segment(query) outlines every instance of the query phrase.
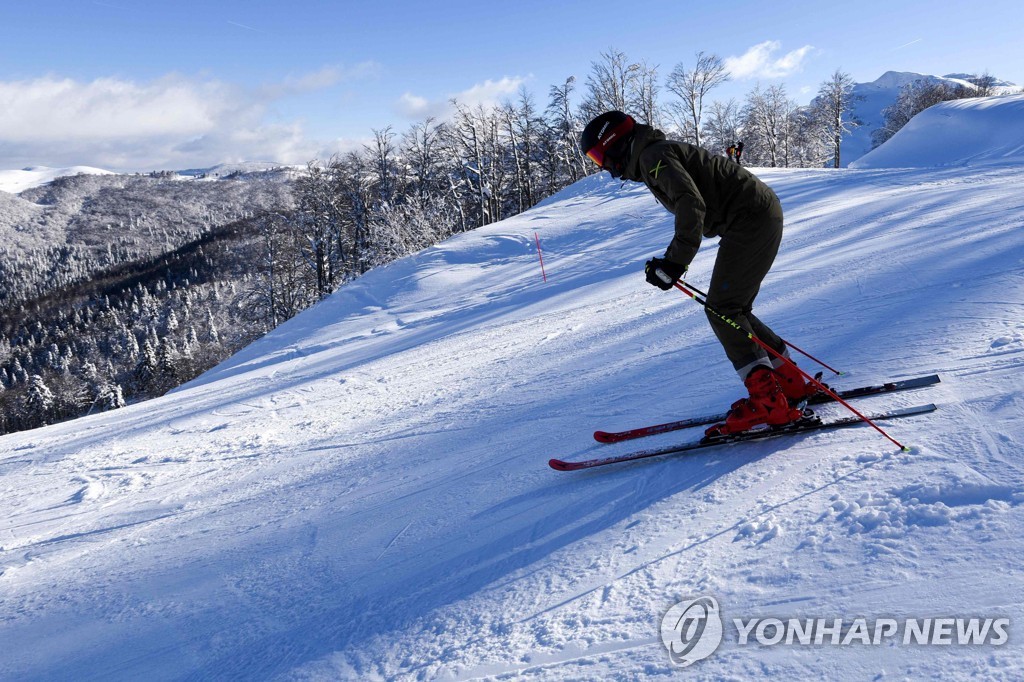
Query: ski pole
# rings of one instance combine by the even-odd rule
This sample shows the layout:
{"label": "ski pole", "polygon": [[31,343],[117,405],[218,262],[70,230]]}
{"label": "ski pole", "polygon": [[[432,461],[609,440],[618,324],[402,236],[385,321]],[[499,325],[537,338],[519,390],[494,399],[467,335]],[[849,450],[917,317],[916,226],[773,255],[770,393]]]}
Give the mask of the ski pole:
{"label": "ski pole", "polygon": [[[828,387],[799,368],[791,359],[787,358],[764,342],[752,333],[744,329],[737,323],[716,310],[707,303],[706,298],[699,298],[695,291],[691,291],[689,284],[679,279],[673,285],[701,305],[709,312],[746,336],[753,342],[775,357],[793,366],[801,375],[842,405],[863,421],[868,424],[903,451],[909,451],[909,449],[891,436],[874,422],[857,410]],[[663,271],[658,270],[656,274],[665,282],[672,281]]]}
{"label": "ski pole", "polygon": [[[787,340],[783,339],[783,342],[790,348],[796,351],[839,376],[840,376],[844,373],[832,367],[826,363],[793,344]],[[706,299],[707,294],[696,288],[688,284],[687,285],[692,291]]]}

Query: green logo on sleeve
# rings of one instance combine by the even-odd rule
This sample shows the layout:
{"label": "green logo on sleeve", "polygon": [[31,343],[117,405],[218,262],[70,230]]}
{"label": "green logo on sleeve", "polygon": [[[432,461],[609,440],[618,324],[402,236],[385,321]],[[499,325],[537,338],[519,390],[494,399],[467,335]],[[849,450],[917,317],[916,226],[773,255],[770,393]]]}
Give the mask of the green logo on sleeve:
{"label": "green logo on sleeve", "polygon": [[663,161],[659,160],[656,166],[652,170],[651,168],[650,172],[656,180],[660,171],[664,169]]}

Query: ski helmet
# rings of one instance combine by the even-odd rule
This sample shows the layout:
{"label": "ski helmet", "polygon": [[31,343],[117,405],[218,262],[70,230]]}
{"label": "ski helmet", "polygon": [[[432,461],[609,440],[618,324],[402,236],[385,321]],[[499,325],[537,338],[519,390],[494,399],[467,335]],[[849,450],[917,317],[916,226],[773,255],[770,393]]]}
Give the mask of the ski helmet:
{"label": "ski helmet", "polygon": [[620,111],[609,111],[593,119],[585,128],[580,138],[580,149],[599,166],[608,171],[615,177],[619,177],[624,169],[625,161],[623,153],[632,137],[635,124],[635,120],[630,116]]}

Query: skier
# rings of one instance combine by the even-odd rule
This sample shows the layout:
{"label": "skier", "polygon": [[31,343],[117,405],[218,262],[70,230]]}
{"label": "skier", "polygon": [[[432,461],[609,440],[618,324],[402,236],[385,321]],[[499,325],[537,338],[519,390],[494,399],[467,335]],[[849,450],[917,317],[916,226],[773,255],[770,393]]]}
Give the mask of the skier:
{"label": "skier", "polygon": [[734,145],[730,145],[726,150],[727,157],[730,161],[734,161],[735,159],[736,148]]}
{"label": "skier", "polygon": [[[667,139],[663,132],[639,123],[623,112],[611,111],[598,116],[585,127],[579,143],[584,153],[613,177],[644,183],[663,206],[675,215],[675,234],[663,257],[648,260],[645,269],[647,282],[668,292],[681,279],[699,248],[703,236],[721,238],[706,303],[789,359],[786,343],[752,313],[752,304],[775,258],[782,238],[783,212],[777,194],[747,170],[700,147]],[[769,356],[764,349],[708,311],[710,325],[750,395],[732,404],[725,422],[708,428],[708,435],[738,433],[762,424],[781,425],[798,420],[801,412],[789,405],[813,394],[817,388],[806,382],[794,365]]]}
{"label": "skier", "polygon": [[744,148],[744,144],[742,141],[738,141],[735,147],[735,160],[737,163],[741,163],[741,156]]}

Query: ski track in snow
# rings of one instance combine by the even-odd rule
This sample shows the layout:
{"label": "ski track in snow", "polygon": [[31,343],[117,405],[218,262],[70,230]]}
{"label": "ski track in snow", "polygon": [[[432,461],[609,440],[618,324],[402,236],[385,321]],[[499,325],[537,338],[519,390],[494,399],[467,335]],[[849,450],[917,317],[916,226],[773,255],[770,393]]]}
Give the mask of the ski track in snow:
{"label": "ski track in snow", "polygon": [[[728,639],[714,656],[687,672],[698,679],[1021,676],[1021,555],[1024,503],[1024,229],[1018,166],[941,170],[757,171],[781,194],[788,218],[782,253],[759,298],[759,312],[784,335],[847,370],[837,386],[939,372],[939,386],[862,401],[871,410],[936,402],[939,412],[885,425],[914,448],[899,453],[869,428],[811,434],[571,474],[549,471],[546,459],[626,451],[637,444],[596,445],[589,434],[721,409],[741,392],[697,305],[644,284],[641,264],[668,240],[672,219],[641,189],[591,177],[521,216],[476,231],[367,275],[184,388],[146,404],[0,439],[0,679],[637,679],[675,676],[656,631],[665,610],[682,598],[711,593],[730,617],[906,617],[1006,615],[1012,619],[1010,644],[1002,647],[741,647]],[[691,269],[693,283],[706,285],[716,250],[708,240]],[[542,284],[532,237],[540,231],[550,283]],[[646,439],[641,448],[687,439],[678,432]]]}

